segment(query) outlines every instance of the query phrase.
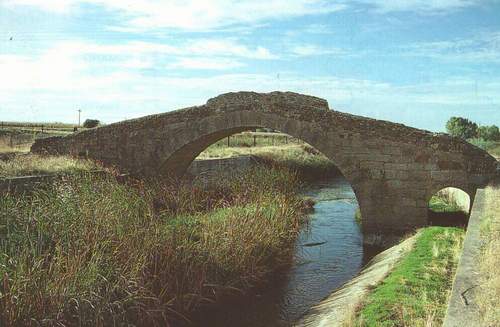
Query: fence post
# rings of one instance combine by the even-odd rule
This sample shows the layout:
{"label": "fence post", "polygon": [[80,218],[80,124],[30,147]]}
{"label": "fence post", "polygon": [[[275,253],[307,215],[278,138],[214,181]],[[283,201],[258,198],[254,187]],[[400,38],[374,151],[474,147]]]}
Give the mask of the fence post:
{"label": "fence post", "polygon": [[230,136],[228,136],[227,139],[227,147],[230,147]]}
{"label": "fence post", "polygon": [[253,146],[256,147],[256,135],[253,135]]}

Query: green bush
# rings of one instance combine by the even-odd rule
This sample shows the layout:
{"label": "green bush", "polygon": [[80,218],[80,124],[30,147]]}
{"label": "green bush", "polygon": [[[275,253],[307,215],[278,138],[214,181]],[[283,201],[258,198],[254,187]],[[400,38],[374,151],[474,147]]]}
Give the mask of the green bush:
{"label": "green bush", "polygon": [[97,127],[102,123],[98,120],[94,119],[86,119],[83,124],[83,127],[88,128],[93,128]]}
{"label": "green bush", "polygon": [[471,138],[476,137],[478,128],[477,124],[465,118],[459,117],[451,117],[446,124],[446,129],[449,134],[453,136],[462,138],[463,139],[467,139]]}

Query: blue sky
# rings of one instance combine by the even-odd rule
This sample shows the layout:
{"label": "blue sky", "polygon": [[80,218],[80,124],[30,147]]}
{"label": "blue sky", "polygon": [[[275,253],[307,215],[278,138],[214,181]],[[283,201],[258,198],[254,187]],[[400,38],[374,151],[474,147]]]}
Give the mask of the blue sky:
{"label": "blue sky", "polygon": [[199,1],[77,0],[0,0],[0,120],[76,122],[78,109],[83,109],[83,118],[96,118],[108,123],[205,103],[208,98],[227,92],[245,90],[264,92],[278,90],[299,92],[326,98],[333,109],[360,115],[388,120],[435,131],[443,131],[446,120],[453,115],[463,116],[482,124],[500,124],[500,0],[352,0],[267,0],[239,1],[229,0]]}

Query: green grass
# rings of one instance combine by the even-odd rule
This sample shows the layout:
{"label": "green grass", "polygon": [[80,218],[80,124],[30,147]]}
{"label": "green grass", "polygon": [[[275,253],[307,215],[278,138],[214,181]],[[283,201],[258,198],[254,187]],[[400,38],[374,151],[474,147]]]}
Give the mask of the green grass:
{"label": "green grass", "polygon": [[149,326],[154,325],[175,326],[202,304],[216,301],[222,294],[244,291],[266,279],[273,272],[289,264],[293,254],[293,246],[303,219],[301,200],[296,195],[298,182],[295,175],[285,170],[256,169],[227,183],[223,181],[209,189],[187,184],[175,185],[129,181],[126,185],[118,184],[112,177],[94,176],[85,174],[38,189],[31,195],[23,197],[0,195],[0,326],[37,325],[69,325],[90,326],[135,325]]}
{"label": "green grass", "polygon": [[356,326],[440,326],[444,317],[453,277],[459,257],[464,235],[464,229],[446,227],[429,227],[421,230],[413,249],[402,260],[388,276],[367,297],[363,306],[358,313]]}
{"label": "green grass", "polygon": [[99,169],[103,169],[90,160],[78,159],[62,156],[43,156],[31,154],[24,154],[22,155],[18,155],[7,161],[0,161],[0,178],[31,175],[55,174],[62,173],[75,173]]}
{"label": "green grass", "polygon": [[450,197],[443,194],[438,194],[432,196],[429,202],[429,207],[432,211],[437,212],[457,212],[462,211],[462,208],[451,198]]}

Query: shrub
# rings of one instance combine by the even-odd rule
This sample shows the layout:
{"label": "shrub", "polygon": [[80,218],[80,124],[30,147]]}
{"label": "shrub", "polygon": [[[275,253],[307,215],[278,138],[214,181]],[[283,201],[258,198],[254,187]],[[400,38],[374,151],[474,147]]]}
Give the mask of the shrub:
{"label": "shrub", "polygon": [[482,139],[486,141],[500,141],[500,133],[499,129],[496,125],[493,125],[489,126],[480,126],[477,131],[477,137]]}
{"label": "shrub", "polygon": [[446,129],[449,134],[453,136],[462,138],[463,139],[467,139],[471,138],[476,137],[478,128],[477,124],[465,118],[459,117],[451,117],[446,124]]}
{"label": "shrub", "polygon": [[86,119],[83,124],[83,127],[88,128],[93,128],[97,127],[102,123],[98,120],[94,119]]}

